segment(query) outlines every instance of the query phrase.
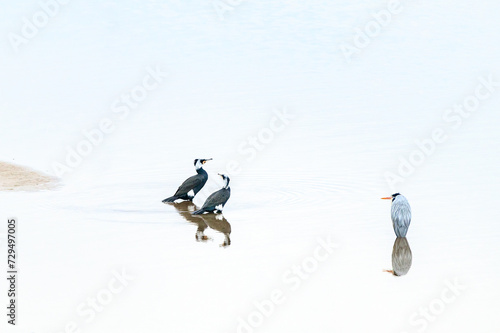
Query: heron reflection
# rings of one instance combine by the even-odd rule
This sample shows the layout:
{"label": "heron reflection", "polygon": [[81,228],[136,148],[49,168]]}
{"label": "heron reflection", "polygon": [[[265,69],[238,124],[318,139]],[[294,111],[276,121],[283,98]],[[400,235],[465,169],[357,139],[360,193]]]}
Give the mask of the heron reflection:
{"label": "heron reflection", "polygon": [[174,206],[180,215],[188,222],[196,225],[197,227],[195,238],[197,242],[206,242],[212,239],[205,234],[205,231],[208,227],[221,233],[224,235],[224,240],[220,246],[225,248],[231,244],[230,236],[231,232],[231,225],[222,214],[218,214],[210,213],[202,215],[191,215],[196,209],[195,205],[190,200],[177,203],[170,203],[168,204]]}
{"label": "heron reflection", "polygon": [[392,257],[392,265],[393,269],[384,271],[391,273],[396,276],[401,276],[406,275],[409,271],[411,267],[412,263],[412,253],[408,241],[406,237],[397,237],[395,241],[393,246]]}

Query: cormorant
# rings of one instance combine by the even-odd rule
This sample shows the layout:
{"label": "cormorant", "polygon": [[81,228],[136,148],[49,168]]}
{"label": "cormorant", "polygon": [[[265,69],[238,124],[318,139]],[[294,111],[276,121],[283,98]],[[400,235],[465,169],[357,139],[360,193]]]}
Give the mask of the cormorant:
{"label": "cormorant", "polygon": [[163,200],[163,203],[173,202],[178,199],[187,200],[192,200],[197,193],[202,189],[206,182],[208,178],[208,174],[203,168],[203,164],[213,159],[194,159],[194,165],[198,174],[189,178],[182,183],[174,195],[170,197]]}
{"label": "cormorant", "polygon": [[193,216],[194,215],[202,214],[206,212],[212,212],[221,213],[224,206],[230,197],[230,191],[229,184],[230,178],[223,174],[219,174],[225,182],[223,188],[211,194],[207,199],[200,210],[193,212]]}

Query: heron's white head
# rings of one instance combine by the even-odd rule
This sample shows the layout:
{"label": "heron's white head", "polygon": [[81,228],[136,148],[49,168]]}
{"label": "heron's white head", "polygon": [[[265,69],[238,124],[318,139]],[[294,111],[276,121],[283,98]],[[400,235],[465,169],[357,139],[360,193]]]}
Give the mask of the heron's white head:
{"label": "heron's white head", "polygon": [[197,170],[201,168],[202,168],[203,165],[208,161],[212,160],[212,158],[208,159],[195,159],[194,161],[194,165],[196,169]]}

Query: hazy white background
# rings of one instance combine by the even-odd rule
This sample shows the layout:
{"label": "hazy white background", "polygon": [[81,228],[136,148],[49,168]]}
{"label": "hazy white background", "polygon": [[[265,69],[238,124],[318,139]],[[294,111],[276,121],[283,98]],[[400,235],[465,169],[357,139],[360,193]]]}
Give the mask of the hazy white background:
{"label": "hazy white background", "polygon": [[[447,281],[457,280],[467,288],[420,332],[496,332],[500,331],[500,300],[500,232],[498,206],[499,124],[500,88],[455,130],[443,119],[444,111],[473,94],[481,76],[500,80],[500,3],[455,1],[401,1],[402,10],[350,63],[339,50],[373,19],[371,14],[387,8],[386,1],[287,1],[243,2],[221,20],[210,1],[71,1],[62,7],[43,29],[16,52],[9,41],[9,33],[20,34],[26,19],[41,10],[38,1],[1,2],[0,23],[1,159],[51,173],[53,162],[63,163],[69,150],[85,139],[82,131],[97,128],[104,117],[112,120],[116,128],[72,172],[64,174],[58,191],[0,193],[2,220],[13,215],[19,219],[20,280],[19,325],[7,332],[63,332],[68,322],[74,321],[82,332],[237,332],[238,318],[247,318],[255,309],[253,302],[268,299],[273,289],[284,290],[287,300],[254,332],[419,332],[409,319],[441,296]],[[196,226],[185,221],[174,208],[161,203],[187,177],[194,174],[193,159],[210,157],[208,190],[217,189],[216,172],[226,171],[228,160],[239,160],[241,172],[229,175],[233,192],[224,214],[232,228],[230,248],[219,248],[223,235],[207,228],[213,242],[195,243]],[[393,193],[383,174],[397,171],[401,158],[407,158],[417,147],[414,140],[428,139],[435,128],[444,128],[449,138],[395,189],[409,198],[414,214],[408,237],[414,262],[407,276],[397,278],[381,271],[390,268],[394,235],[390,219],[390,203],[378,199]],[[292,266],[313,255],[319,239],[331,236],[341,245],[294,293],[281,278]],[[89,323],[76,313],[78,306],[107,286],[115,271],[123,268],[136,278]],[[113,103],[143,81],[149,66],[169,73],[163,82],[123,120],[112,109]],[[237,149],[268,126],[276,110],[286,109],[296,117],[252,158]]]}

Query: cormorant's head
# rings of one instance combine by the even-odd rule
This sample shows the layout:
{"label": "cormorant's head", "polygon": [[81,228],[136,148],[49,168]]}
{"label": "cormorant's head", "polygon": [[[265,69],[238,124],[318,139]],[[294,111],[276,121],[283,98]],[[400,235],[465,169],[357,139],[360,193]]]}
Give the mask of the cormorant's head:
{"label": "cormorant's head", "polygon": [[224,188],[228,188],[230,180],[231,179],[227,176],[223,174],[219,174],[224,181],[225,183]]}
{"label": "cormorant's head", "polygon": [[202,168],[203,164],[204,164],[208,161],[212,160],[212,158],[208,159],[195,159],[194,161],[194,165],[196,169],[198,169]]}
{"label": "cormorant's head", "polygon": [[384,197],[380,199],[390,200],[394,201],[394,200],[397,196],[401,195],[400,193],[396,193],[394,194],[390,197]]}

